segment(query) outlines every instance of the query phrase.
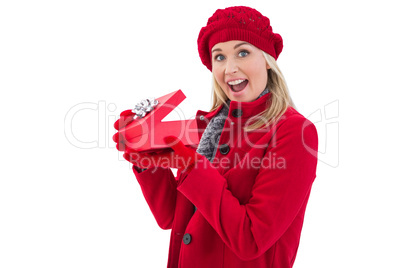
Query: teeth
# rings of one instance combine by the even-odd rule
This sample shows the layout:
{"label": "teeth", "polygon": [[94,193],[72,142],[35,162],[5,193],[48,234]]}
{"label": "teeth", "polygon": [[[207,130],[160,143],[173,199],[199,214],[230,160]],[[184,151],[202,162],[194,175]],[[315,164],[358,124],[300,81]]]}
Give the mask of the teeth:
{"label": "teeth", "polygon": [[245,81],[246,80],[236,80],[228,82],[229,85],[236,85],[241,83]]}

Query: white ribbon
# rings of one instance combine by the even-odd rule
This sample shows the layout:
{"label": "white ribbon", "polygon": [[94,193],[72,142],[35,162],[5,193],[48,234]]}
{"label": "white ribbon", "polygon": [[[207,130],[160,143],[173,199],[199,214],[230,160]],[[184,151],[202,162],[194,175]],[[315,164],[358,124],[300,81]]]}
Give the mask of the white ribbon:
{"label": "white ribbon", "polygon": [[147,99],[143,100],[139,103],[135,105],[135,108],[131,111],[134,113],[135,113],[134,119],[142,118],[148,113],[154,109],[157,105],[158,104],[158,100],[154,100],[156,99],[154,98],[150,99]]}

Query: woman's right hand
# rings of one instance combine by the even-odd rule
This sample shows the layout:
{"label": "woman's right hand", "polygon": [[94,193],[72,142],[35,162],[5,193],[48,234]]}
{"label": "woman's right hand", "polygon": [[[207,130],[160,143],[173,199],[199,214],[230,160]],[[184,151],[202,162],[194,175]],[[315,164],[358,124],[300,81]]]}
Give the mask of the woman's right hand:
{"label": "woman's right hand", "polygon": [[[134,121],[135,112],[134,114],[131,110],[126,110],[122,112],[121,111],[120,118],[114,123],[114,127],[117,131],[113,136],[114,143],[115,141],[117,150],[122,151],[124,151],[123,157],[128,161],[133,164],[133,167],[138,171],[136,172],[141,172],[145,170],[144,168],[141,168],[135,165],[134,164],[130,155],[133,153],[126,145],[126,141],[124,137],[119,133],[119,129],[120,130],[125,127],[129,124]],[[137,155],[138,158],[141,155]]]}
{"label": "woman's right hand", "polygon": [[121,151],[125,151],[126,147],[126,141],[124,137],[119,133],[119,130],[123,128],[129,124],[134,120],[135,113],[132,112],[132,110],[125,110],[120,114],[120,118],[114,123],[114,127],[118,132],[113,135],[113,141],[116,142],[116,146],[117,150]]}
{"label": "woman's right hand", "polygon": [[128,147],[126,147],[123,155],[124,159],[131,163],[137,172],[141,172],[147,169],[159,167],[166,168],[170,168],[169,162],[172,162],[171,157],[172,149],[163,149],[157,150],[150,152],[142,152],[136,151]]}

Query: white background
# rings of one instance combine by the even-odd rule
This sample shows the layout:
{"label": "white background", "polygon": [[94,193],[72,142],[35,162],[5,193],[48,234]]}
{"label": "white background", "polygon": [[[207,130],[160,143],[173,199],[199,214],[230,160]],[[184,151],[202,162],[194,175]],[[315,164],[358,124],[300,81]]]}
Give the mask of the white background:
{"label": "white background", "polygon": [[198,109],[209,110],[211,103],[211,73],[202,65],[198,55],[196,41],[200,30],[216,9],[234,5],[252,6],[270,18],[274,32],[280,33],[284,40],[284,49],[278,60],[299,111],[316,123],[320,137],[320,159],[316,178],[307,211],[295,268],[384,267],[402,267],[401,248],[401,149],[400,106],[402,45],[400,31],[402,23],[398,1],[211,1],[41,1],[2,1],[0,5],[0,78],[1,97],[0,240],[0,267],[166,267],[169,233],[158,228],[145,202],[129,164],[124,161],[112,142],[113,124],[121,110],[128,109],[143,98],[158,97],[181,88],[188,98],[179,106],[186,118],[191,118]]}

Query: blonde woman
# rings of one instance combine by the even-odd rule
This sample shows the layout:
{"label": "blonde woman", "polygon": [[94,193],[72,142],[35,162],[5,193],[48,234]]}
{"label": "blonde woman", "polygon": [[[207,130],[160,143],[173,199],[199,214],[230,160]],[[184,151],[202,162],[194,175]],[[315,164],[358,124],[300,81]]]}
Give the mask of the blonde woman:
{"label": "blonde woman", "polygon": [[[183,145],[179,137],[166,137],[165,142],[174,150],[151,154],[134,152],[126,147],[124,157],[133,164],[133,170],[149,206],[159,226],[164,229],[171,229],[171,236],[168,267],[206,267],[251,268],[266,267],[287,268],[293,266],[298,248],[304,215],[311,188],[316,175],[318,137],[315,126],[295,109],[282,74],[276,61],[283,48],[282,37],[273,32],[269,19],[256,10],[248,7],[241,6],[217,10],[200,31],[198,42],[199,55],[204,65],[212,72],[214,83],[212,108],[210,112],[198,111],[196,118],[201,138],[196,151]],[[129,122],[133,113],[123,113],[117,128]],[[178,176],[174,176],[170,168],[179,168]]]}

